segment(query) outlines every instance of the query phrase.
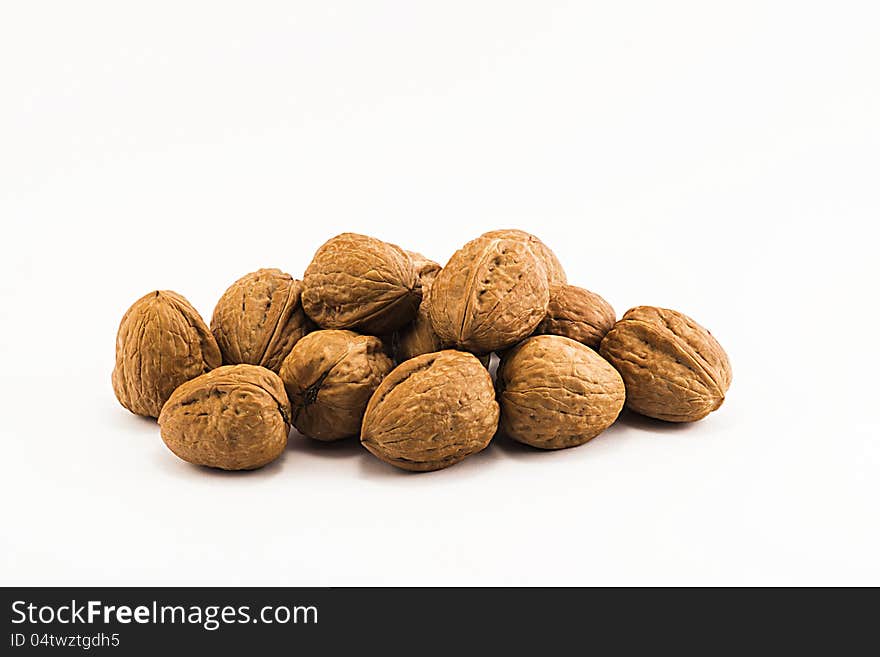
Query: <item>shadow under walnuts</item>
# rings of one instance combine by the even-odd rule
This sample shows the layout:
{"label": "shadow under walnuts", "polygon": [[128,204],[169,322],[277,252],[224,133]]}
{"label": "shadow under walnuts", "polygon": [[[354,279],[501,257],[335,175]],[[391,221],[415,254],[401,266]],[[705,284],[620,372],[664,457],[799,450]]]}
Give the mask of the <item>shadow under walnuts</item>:
{"label": "shadow under walnuts", "polygon": [[626,408],[624,408],[614,425],[620,424],[624,426],[659,434],[668,433],[681,433],[692,429],[700,423],[698,422],[686,422],[678,423],[655,419],[637,413]]}
{"label": "shadow under walnuts", "polygon": [[280,456],[268,464],[259,468],[247,470],[225,470],[202,465],[192,464],[181,460],[178,464],[179,467],[184,467],[197,474],[210,478],[221,478],[225,479],[232,478],[252,478],[256,479],[272,477],[281,473],[286,456],[283,452]]}
{"label": "shadow under walnuts", "polygon": [[[639,414],[624,408],[618,418],[610,427],[594,438],[580,446],[569,448],[581,450],[610,448],[615,445],[621,446],[626,439],[635,436],[630,430],[644,431],[654,434],[677,434],[690,430],[696,423],[676,423],[653,419]],[[547,450],[521,443],[508,436],[500,428],[489,445],[504,454],[515,459],[540,458],[545,455],[556,454],[568,451],[568,449],[554,450]]]}
{"label": "shadow under walnuts", "polygon": [[[326,442],[312,440],[291,428],[287,450],[333,459],[360,459],[359,466],[364,477],[398,478],[414,477],[418,479],[426,479],[454,471],[460,476],[483,471],[487,462],[503,457],[524,458],[538,458],[568,450],[545,450],[516,441],[499,429],[486,449],[469,457],[451,468],[427,472],[412,472],[393,467],[376,458],[364,449],[357,438]],[[603,433],[579,447],[585,449],[607,445],[618,438],[615,434],[633,429],[659,434],[685,432],[698,423],[672,423],[646,417],[624,408],[616,422]],[[275,466],[277,461],[266,468]]]}
{"label": "shadow under walnuts", "polygon": [[499,453],[514,459],[547,459],[553,456],[574,450],[582,451],[597,447],[607,439],[615,440],[612,436],[617,426],[616,422],[600,435],[581,445],[562,449],[544,449],[520,442],[510,437],[501,430],[496,434],[490,446],[494,446]]}
{"label": "shadow under walnuts", "polygon": [[295,429],[291,429],[288,439],[288,450],[326,458],[332,458],[336,459],[357,457],[365,452],[356,437],[324,442],[305,437]]}
{"label": "shadow under walnuts", "polygon": [[363,455],[360,462],[361,474],[367,478],[373,478],[380,477],[392,479],[397,478],[412,478],[426,481],[435,477],[462,477],[483,476],[490,462],[497,458],[499,454],[493,440],[486,448],[449,467],[431,471],[410,471],[395,467],[382,461],[371,454],[356,442],[357,447]]}

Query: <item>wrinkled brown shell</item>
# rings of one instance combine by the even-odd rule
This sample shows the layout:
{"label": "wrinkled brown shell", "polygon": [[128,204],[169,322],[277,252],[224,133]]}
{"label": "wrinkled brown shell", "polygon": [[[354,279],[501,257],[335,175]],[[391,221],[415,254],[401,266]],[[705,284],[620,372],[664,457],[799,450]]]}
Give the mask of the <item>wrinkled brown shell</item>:
{"label": "wrinkled brown shell", "polygon": [[567,277],[561,263],[553,251],[537,237],[524,231],[516,229],[503,229],[486,232],[482,237],[503,237],[522,240],[528,243],[539,260],[544,266],[547,272],[548,280],[551,285],[563,285],[567,283]]}
{"label": "wrinkled brown shell", "polygon": [[441,350],[442,346],[439,336],[434,332],[428,313],[428,290],[436,275],[441,269],[440,265],[414,252],[407,252],[410,256],[418,274],[419,286],[422,291],[422,300],[414,320],[394,333],[392,337],[392,350],[395,360],[399,363],[415,356]]}
{"label": "wrinkled brown shell", "polygon": [[[439,351],[445,348],[440,339],[434,331],[423,302],[419,314],[415,320],[392,336],[391,349],[395,362],[399,364],[409,359],[420,355]],[[488,369],[491,361],[491,353],[475,355],[482,365]]]}
{"label": "wrinkled brown shell", "polygon": [[383,352],[383,344],[378,337],[359,335],[351,331],[335,330],[321,330],[309,334],[295,346],[282,365],[280,373],[292,406],[293,424],[304,436],[324,441],[338,440],[359,435],[363,416],[370,397],[393,366],[391,359]]}
{"label": "wrinkled brown shell", "polygon": [[194,464],[229,470],[247,470],[262,467],[280,456],[287,444],[290,418],[290,407],[280,378],[274,372],[259,366],[243,364],[219,367],[178,387],[166,403],[159,418],[162,439],[171,451],[184,460]]}
{"label": "wrinkled brown shell", "polygon": [[536,334],[547,334],[564,336],[597,350],[602,340],[615,323],[616,315],[610,304],[597,294],[576,286],[566,285],[558,285],[550,287],[550,298],[547,314],[536,330]]}
{"label": "wrinkled brown shell", "polygon": [[179,385],[221,365],[221,354],[213,336],[198,313],[184,297],[172,291],[153,291],[142,297],[129,308],[122,319],[117,333],[115,366],[112,375],[112,384],[116,397],[125,408],[138,415],[158,417],[164,403]]}
{"label": "wrinkled brown shell", "polygon": [[417,471],[436,470],[450,466],[483,449],[489,444],[497,428],[499,411],[489,373],[473,355],[458,351],[447,350],[422,355],[409,360],[395,368],[376,390],[367,407],[362,426],[361,441],[365,448],[384,462],[406,470]]}
{"label": "wrinkled brown shell", "polygon": [[302,304],[307,315],[321,327],[327,329],[348,329],[375,335],[383,335],[403,326],[415,317],[421,297],[418,280],[410,257],[401,248],[374,238],[351,233],[345,233],[331,239],[321,246],[306,270],[303,281]]}
{"label": "wrinkled brown shell", "polygon": [[439,337],[434,331],[427,313],[426,302],[423,301],[415,320],[394,334],[392,342],[392,348],[395,360],[399,363],[416,356],[441,350],[443,346]]}
{"label": "wrinkled brown shell", "polygon": [[249,364],[260,365],[277,372],[282,362],[297,341],[311,329],[311,323],[300,306],[302,284],[278,269],[260,269],[241,278],[228,288],[215,307],[211,324],[211,329],[221,350],[224,364]]}
{"label": "wrinkled brown shell", "polygon": [[508,352],[502,360],[497,375],[502,431],[517,441],[543,449],[558,449],[581,445],[601,433],[615,421],[624,405],[625,395],[624,384],[619,374],[593,350],[568,338],[547,335],[530,338]]}
{"label": "wrinkled brown shell", "polygon": [[412,262],[417,278],[417,286],[421,286],[425,282],[431,282],[442,267],[436,262],[427,258],[418,252],[410,251],[406,251]]}
{"label": "wrinkled brown shell", "polygon": [[437,275],[430,287],[428,312],[434,330],[443,344],[480,354],[501,350],[514,344],[532,333],[546,314],[549,297],[548,285],[546,273],[527,243],[521,239],[482,237],[468,243],[453,255],[449,262]]}
{"label": "wrinkled brown shell", "polygon": [[[420,306],[418,315],[414,321],[393,334],[391,342],[391,352],[397,364],[416,356],[441,350],[445,347],[433,329],[427,309],[428,305],[428,295],[426,294]],[[491,353],[476,356],[483,366],[488,368],[490,364]],[[426,293],[431,284],[427,281],[422,284]]]}
{"label": "wrinkled brown shell", "polygon": [[728,357],[720,345],[707,330],[685,315],[673,310],[647,306],[641,306],[628,311],[602,341],[600,352],[621,374],[626,385],[628,408],[647,416],[672,422],[685,422],[699,420],[721,406],[731,382],[731,369]]}

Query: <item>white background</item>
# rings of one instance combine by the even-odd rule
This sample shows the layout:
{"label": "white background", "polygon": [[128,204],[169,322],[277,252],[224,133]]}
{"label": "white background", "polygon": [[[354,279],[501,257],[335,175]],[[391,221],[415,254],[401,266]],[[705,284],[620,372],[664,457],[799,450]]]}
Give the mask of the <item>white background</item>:
{"label": "white background", "polygon": [[[880,216],[880,16],[875,2],[401,2],[339,3],[4,3],[0,13],[0,399],[0,535],[2,584],[186,585],[537,584],[880,584],[877,256],[876,222]],[[697,425],[669,426],[630,416],[584,447],[546,454],[502,441],[450,470],[421,475],[398,473],[353,443],[325,446],[294,436],[282,459],[257,473],[229,474],[189,466],[165,449],[154,422],[132,416],[115,401],[110,384],[116,325],[130,303],[152,289],[173,289],[187,296],[207,319],[225,287],[251,269],[278,266],[299,277],[319,244],[342,230],[373,234],[444,262],[458,246],[487,229],[520,226],[554,247],[573,282],[604,295],[621,315],[630,305],[653,304],[681,309],[711,329],[730,353],[735,378],[724,407]]]}

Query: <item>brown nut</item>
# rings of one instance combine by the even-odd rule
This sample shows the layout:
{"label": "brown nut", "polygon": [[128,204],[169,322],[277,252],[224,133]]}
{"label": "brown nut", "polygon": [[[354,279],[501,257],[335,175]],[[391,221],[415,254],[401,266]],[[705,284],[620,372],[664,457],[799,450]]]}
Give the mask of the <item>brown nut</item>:
{"label": "brown nut", "polygon": [[672,422],[687,422],[701,419],[721,406],[731,382],[731,369],[728,357],[718,342],[707,330],[685,315],[676,311],[648,306],[641,306],[629,310],[602,341],[600,352],[621,374],[626,385],[628,408],[646,416]]}
{"label": "brown nut", "polygon": [[179,385],[221,365],[221,354],[213,336],[198,313],[184,297],[172,291],[153,291],[142,297],[131,306],[122,318],[117,334],[115,366],[112,375],[112,384],[116,397],[125,408],[138,415],[158,417],[164,403]]}
{"label": "brown nut", "polygon": [[297,343],[283,363],[280,373],[292,406],[293,424],[304,436],[323,441],[332,441],[359,435],[363,415],[370,397],[393,366],[391,359],[383,352],[383,344],[379,338],[342,330],[319,330],[308,335]]}
{"label": "brown nut", "polygon": [[159,416],[162,439],[171,451],[182,459],[194,464],[229,470],[248,470],[262,467],[277,458],[285,448],[289,431],[290,407],[281,379],[273,372],[260,366],[242,364],[220,367],[183,384],[174,391]]}
{"label": "brown nut", "polygon": [[546,314],[549,297],[548,285],[546,273],[526,241],[504,237],[480,237],[468,243],[454,254],[447,264],[437,275],[430,287],[428,313],[434,330],[444,344],[481,354],[505,349],[531,334]]}
{"label": "brown nut", "polygon": [[443,346],[439,338],[432,327],[424,301],[415,320],[392,335],[392,352],[396,361],[400,363],[416,356],[441,350]]}
{"label": "brown nut", "polygon": [[401,248],[374,238],[351,233],[345,233],[332,238],[320,247],[306,270],[303,281],[302,304],[307,315],[321,327],[327,329],[350,329],[378,336],[389,333],[410,321],[415,317],[421,297],[417,284],[418,280],[410,257]]}
{"label": "brown nut", "polygon": [[412,262],[417,278],[417,286],[421,286],[425,282],[431,282],[442,267],[434,261],[427,258],[418,252],[410,251],[406,251]]}
{"label": "brown nut", "polygon": [[419,282],[418,286],[421,290],[423,295],[417,314],[413,321],[396,331],[391,337],[391,351],[398,363],[421,354],[442,350],[442,344],[439,337],[434,331],[428,313],[428,290],[436,275],[441,269],[440,265],[417,253],[408,251],[418,275]]}
{"label": "brown nut", "polygon": [[516,229],[500,229],[485,233],[482,237],[502,237],[522,240],[529,244],[538,259],[544,266],[547,272],[548,280],[551,285],[563,285],[567,283],[567,277],[561,263],[553,251],[537,237],[524,231]]}
{"label": "brown nut", "polygon": [[[434,331],[427,310],[428,300],[427,293],[421,304],[415,320],[393,334],[391,340],[391,352],[396,363],[399,364],[413,357],[442,350],[444,346],[439,337]],[[476,356],[483,366],[488,368],[491,360],[491,352]],[[426,293],[430,286],[429,282],[425,281],[421,284]]]}
{"label": "brown nut", "polygon": [[576,286],[566,285],[551,286],[547,315],[536,329],[536,334],[547,334],[564,336],[597,350],[603,338],[615,323],[616,315],[610,304],[597,294]]}
{"label": "brown nut", "polygon": [[415,357],[396,367],[379,386],[368,404],[361,432],[361,442],[367,450],[386,463],[410,471],[430,471],[448,467],[485,448],[491,440],[497,428],[499,410],[489,373],[473,355],[455,350],[446,350]]}
{"label": "brown nut", "polygon": [[497,376],[498,395],[501,408],[501,427],[506,434],[517,441],[543,449],[557,449],[578,446],[592,439],[611,425],[619,415],[625,400],[624,384],[618,372],[590,348],[563,336],[543,335],[529,338],[507,353],[501,361]]}
{"label": "brown nut", "polygon": [[278,269],[260,269],[239,279],[228,288],[216,305],[210,327],[222,354],[224,364],[247,364],[260,365],[277,372],[282,362],[297,341],[303,337],[313,326],[300,305],[302,283]]}

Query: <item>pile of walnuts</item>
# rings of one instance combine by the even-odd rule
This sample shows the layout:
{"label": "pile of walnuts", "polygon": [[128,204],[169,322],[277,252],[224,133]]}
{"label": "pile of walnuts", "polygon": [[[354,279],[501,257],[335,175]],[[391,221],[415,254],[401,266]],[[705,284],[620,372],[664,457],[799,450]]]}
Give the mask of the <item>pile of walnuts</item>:
{"label": "pile of walnuts", "polygon": [[[625,405],[636,413],[671,422],[695,422],[721,406],[731,381],[731,368],[724,350],[709,332],[682,312],[649,306],[633,307],[618,320],[612,307],[599,295],[569,284],[558,258],[539,238],[518,230],[497,230],[466,243],[443,267],[419,254],[365,235],[344,233],[321,245],[300,282],[278,269],[262,269],[238,279],[219,299],[209,328],[185,297],[170,291],[154,291],[137,300],[122,318],[117,337],[113,389],[120,403],[135,414],[158,418],[163,441],[174,454],[191,463],[229,470],[256,469],[271,462],[285,450],[291,424],[307,438],[323,441],[357,438],[374,457],[405,470],[430,471],[448,467],[485,448],[498,432],[542,450],[581,446],[613,424]],[[489,366],[492,353],[500,358],[494,382]]]}

